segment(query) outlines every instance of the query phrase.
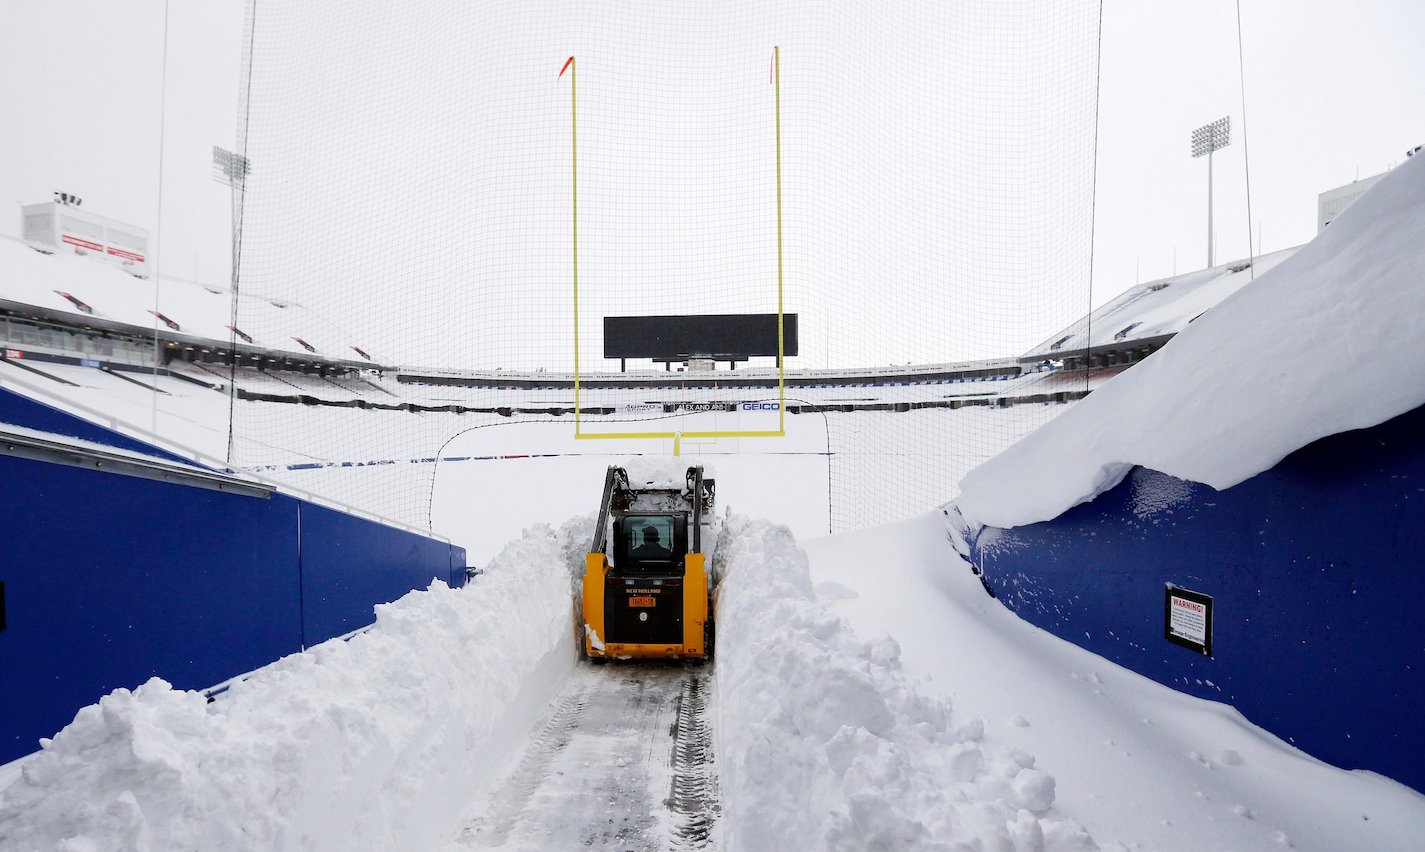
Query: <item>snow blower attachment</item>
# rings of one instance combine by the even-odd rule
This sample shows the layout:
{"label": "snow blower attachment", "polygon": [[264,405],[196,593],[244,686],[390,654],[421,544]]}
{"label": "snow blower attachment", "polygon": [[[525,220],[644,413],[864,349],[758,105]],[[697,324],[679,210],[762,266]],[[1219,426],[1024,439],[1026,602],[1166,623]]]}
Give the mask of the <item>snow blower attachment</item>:
{"label": "snow blower attachment", "polygon": [[627,471],[613,465],[607,471],[598,524],[586,563],[582,587],[583,649],[591,659],[628,658],[705,659],[711,656],[712,624],[710,605],[711,584],[703,550],[703,527],[710,522],[715,490],[715,480],[702,478],[703,467],[689,467],[684,487],[630,487]]}

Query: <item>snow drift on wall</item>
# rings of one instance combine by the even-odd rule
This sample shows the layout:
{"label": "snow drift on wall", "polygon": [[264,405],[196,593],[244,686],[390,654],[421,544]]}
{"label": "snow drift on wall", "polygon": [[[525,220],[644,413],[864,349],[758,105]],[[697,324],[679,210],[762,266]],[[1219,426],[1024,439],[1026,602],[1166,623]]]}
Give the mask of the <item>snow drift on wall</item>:
{"label": "snow drift on wall", "polygon": [[1425,226],[1425,160],[1417,156],[1390,173],[1307,246],[1193,322],[1162,349],[1038,431],[964,477],[957,505],[968,524],[1008,528],[1046,520],[1113,487],[1136,465],[1223,490],[1269,468],[1296,449],[1330,434],[1372,426],[1425,404],[1425,383],[1418,366],[1425,362],[1425,337],[1419,326],[1425,314],[1425,254],[1418,245]]}

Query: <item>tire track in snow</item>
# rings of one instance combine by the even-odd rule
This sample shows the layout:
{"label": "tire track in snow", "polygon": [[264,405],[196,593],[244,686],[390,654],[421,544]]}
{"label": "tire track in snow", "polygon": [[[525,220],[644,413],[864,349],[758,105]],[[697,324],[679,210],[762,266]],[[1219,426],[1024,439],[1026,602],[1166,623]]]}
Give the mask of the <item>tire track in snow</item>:
{"label": "tire track in snow", "polygon": [[523,817],[530,798],[548,776],[556,755],[566,747],[575,734],[580,716],[587,702],[588,684],[576,684],[574,689],[566,690],[556,702],[544,726],[531,739],[514,771],[492,796],[487,816],[476,817],[464,829],[460,838],[461,844],[481,847],[498,847],[504,844],[514,826]]}
{"label": "tire track in snow", "polygon": [[454,848],[664,850],[706,849],[717,813],[715,771],[710,762],[712,734],[704,718],[710,690],[710,671],[677,664],[617,663],[578,666],[509,774],[484,801],[471,805]]}
{"label": "tire track in snow", "polygon": [[671,817],[671,839],[676,850],[694,850],[706,848],[710,841],[713,827],[719,813],[716,766],[713,760],[713,738],[706,711],[711,697],[711,677],[696,671],[689,671],[683,681],[677,701],[672,768],[673,776],[668,806]]}

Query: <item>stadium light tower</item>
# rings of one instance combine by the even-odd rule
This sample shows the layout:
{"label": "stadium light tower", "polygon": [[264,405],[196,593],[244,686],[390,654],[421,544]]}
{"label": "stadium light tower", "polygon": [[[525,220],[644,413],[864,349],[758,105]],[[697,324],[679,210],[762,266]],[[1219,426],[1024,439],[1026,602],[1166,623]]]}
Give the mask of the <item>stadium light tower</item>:
{"label": "stadium light tower", "polygon": [[1212,216],[1213,211],[1212,196],[1212,153],[1230,144],[1230,116],[1226,116],[1194,130],[1191,137],[1192,151],[1193,158],[1208,156],[1208,226],[1207,243],[1208,251],[1207,268],[1212,268],[1214,264]]}
{"label": "stadium light tower", "polygon": [[250,160],[245,156],[214,145],[212,151],[213,177],[215,181],[231,188],[231,242],[232,264],[230,285],[236,293],[236,277],[238,273],[238,262],[237,255],[240,237],[238,232],[240,209],[244,196],[246,179],[250,171]]}
{"label": "stadium light tower", "polygon": [[[232,350],[233,356],[229,360],[231,372],[230,388],[234,387],[237,366],[236,349],[236,337],[243,334],[238,329],[238,317],[239,253],[241,242],[242,209],[245,197],[245,183],[251,169],[250,160],[245,156],[213,145],[212,153],[213,179],[219,183],[230,187],[230,294],[231,303],[230,312],[231,320],[229,326],[234,336]],[[231,466],[234,456],[234,435],[230,424],[228,431],[227,461]]]}
{"label": "stadium light tower", "polygon": [[250,169],[250,162],[247,157],[232,152],[218,146],[213,146],[213,178],[220,183],[237,188],[242,186]]}

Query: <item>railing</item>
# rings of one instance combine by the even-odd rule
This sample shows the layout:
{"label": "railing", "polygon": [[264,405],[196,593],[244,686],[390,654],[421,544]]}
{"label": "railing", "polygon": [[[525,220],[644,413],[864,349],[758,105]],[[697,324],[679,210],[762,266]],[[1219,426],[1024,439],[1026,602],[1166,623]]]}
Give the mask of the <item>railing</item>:
{"label": "railing", "polygon": [[146,479],[268,499],[276,487],[251,482],[231,475],[164,461],[129,453],[53,440],[36,434],[27,434],[9,429],[0,424],[0,454],[88,469],[99,470]]}

